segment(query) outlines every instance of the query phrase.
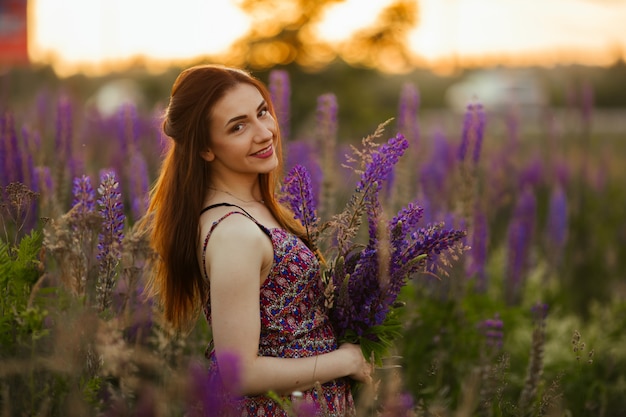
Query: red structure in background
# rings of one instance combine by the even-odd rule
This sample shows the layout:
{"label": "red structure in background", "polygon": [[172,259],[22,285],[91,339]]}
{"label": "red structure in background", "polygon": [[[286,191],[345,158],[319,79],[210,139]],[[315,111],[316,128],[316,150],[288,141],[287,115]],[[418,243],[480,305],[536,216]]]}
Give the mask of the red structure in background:
{"label": "red structure in background", "polygon": [[27,20],[27,0],[0,0],[0,67],[5,66],[23,66],[29,64],[28,47]]}

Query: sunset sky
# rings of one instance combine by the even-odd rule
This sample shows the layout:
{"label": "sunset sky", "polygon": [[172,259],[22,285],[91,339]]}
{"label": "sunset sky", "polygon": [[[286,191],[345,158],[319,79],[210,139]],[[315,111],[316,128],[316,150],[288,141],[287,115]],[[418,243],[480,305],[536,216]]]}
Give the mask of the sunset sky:
{"label": "sunset sky", "polygon": [[[419,25],[411,33],[408,42],[418,61],[433,65],[455,58],[465,62],[481,62],[487,58],[513,64],[545,64],[577,62],[602,65],[609,64],[626,51],[626,0],[419,0]],[[250,19],[237,8],[235,0],[29,0],[29,48],[32,61],[46,62],[54,58],[59,73],[71,73],[79,70],[96,71],[105,64],[138,56],[162,61],[191,59],[198,56],[227,51],[230,44],[248,30]],[[329,9],[318,29],[320,38],[332,41],[342,40],[355,30],[372,22],[382,7],[392,0],[347,0]]]}

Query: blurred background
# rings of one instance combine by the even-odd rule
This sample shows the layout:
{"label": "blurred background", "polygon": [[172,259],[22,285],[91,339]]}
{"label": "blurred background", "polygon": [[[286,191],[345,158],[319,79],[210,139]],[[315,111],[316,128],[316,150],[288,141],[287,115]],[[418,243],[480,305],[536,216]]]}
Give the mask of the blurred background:
{"label": "blurred background", "polygon": [[[403,333],[409,335],[397,347],[408,390],[425,415],[454,415],[442,409],[464,409],[467,398],[476,398],[477,415],[571,415],[607,416],[626,415],[626,223],[624,219],[626,165],[626,0],[49,0],[0,0],[0,186],[20,182],[37,192],[37,207],[24,197],[0,201],[0,220],[24,221],[4,234],[25,235],[40,218],[52,219],[43,243],[24,244],[19,257],[0,256],[0,339],[0,409],[23,410],[20,415],[45,415],[46,406],[58,411],[49,415],[94,415],[115,398],[132,409],[132,399],[156,398],[164,409],[174,409],[182,391],[172,374],[203,351],[209,338],[207,326],[197,326],[193,337],[167,344],[138,296],[143,258],[134,259],[132,225],[145,214],[147,190],[156,177],[166,142],[158,124],[175,78],[183,68],[204,62],[244,67],[269,85],[277,106],[289,164],[302,163],[310,168],[325,215],[336,213],[354,189],[354,178],[340,170],[349,148],[390,118],[383,140],[401,131],[411,143],[387,193],[389,209],[414,200],[424,209],[424,220],[468,227],[467,243],[472,247],[440,281],[425,273],[407,286]],[[100,272],[94,247],[76,245],[71,221],[78,177],[96,182],[111,167],[118,175],[128,234],[122,266],[113,273],[122,302],[96,326],[82,318],[90,309],[68,309],[65,299],[89,307]],[[121,355],[94,362],[92,344],[100,352],[138,351],[135,368]],[[88,284],[65,298],[53,291],[74,279]],[[67,337],[69,317],[85,330],[83,341]],[[22,219],[6,209],[16,202],[32,205]],[[115,324],[124,331],[124,343],[110,335]],[[92,243],[101,231],[88,223]],[[35,361],[55,351],[60,359]],[[565,411],[550,414],[546,403]],[[9,388],[20,397],[9,402]]]}
{"label": "blurred background", "polygon": [[490,111],[500,111],[513,102],[524,109],[567,106],[583,83],[593,89],[600,126],[614,126],[624,119],[619,109],[626,107],[626,68],[624,64],[626,0],[554,0],[537,5],[523,0],[325,0],[321,1],[249,0],[208,1],[194,0],[111,0],[0,0],[0,101],[16,103],[30,101],[42,85],[89,98],[108,113],[127,96],[148,109],[168,98],[168,89],[180,68],[199,62],[215,62],[246,67],[263,79],[270,69],[287,68],[294,83],[291,120],[294,131],[315,107],[311,96],[331,91],[337,94],[343,121],[341,133],[358,137],[393,114],[399,87],[408,80],[417,84],[420,91],[422,111],[443,110],[463,111],[468,102],[479,101]]}

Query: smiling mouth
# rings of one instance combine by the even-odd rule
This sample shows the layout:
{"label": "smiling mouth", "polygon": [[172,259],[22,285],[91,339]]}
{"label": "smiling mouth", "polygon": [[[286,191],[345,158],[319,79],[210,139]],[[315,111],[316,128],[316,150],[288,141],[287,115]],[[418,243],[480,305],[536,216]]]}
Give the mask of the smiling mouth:
{"label": "smiling mouth", "polygon": [[252,154],[253,156],[257,156],[266,154],[272,151],[272,146],[271,144],[264,148],[259,151]]}

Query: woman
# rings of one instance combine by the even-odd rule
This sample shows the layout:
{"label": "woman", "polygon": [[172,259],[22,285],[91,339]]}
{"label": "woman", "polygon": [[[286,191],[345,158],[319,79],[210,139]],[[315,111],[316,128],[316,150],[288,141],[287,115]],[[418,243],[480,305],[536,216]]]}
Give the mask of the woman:
{"label": "woman", "polygon": [[[162,301],[164,316],[176,329],[190,328],[201,307],[211,326],[213,339],[208,351],[212,371],[218,371],[220,354],[235,354],[240,362],[241,415],[285,415],[274,401],[265,395],[269,390],[284,396],[299,390],[328,415],[354,414],[349,378],[366,383],[371,382],[371,366],[363,356],[358,345],[349,344],[338,346],[324,309],[323,290],[318,261],[307,245],[306,235],[290,213],[278,203],[274,193],[282,166],[280,135],[269,93],[262,83],[242,70],[208,65],[185,69],[175,81],[163,124],[164,133],[173,140],[152,195],[150,210],[152,217],[151,239],[159,258],[158,268],[148,287]],[[322,385],[322,392],[315,388],[316,382]]]}

